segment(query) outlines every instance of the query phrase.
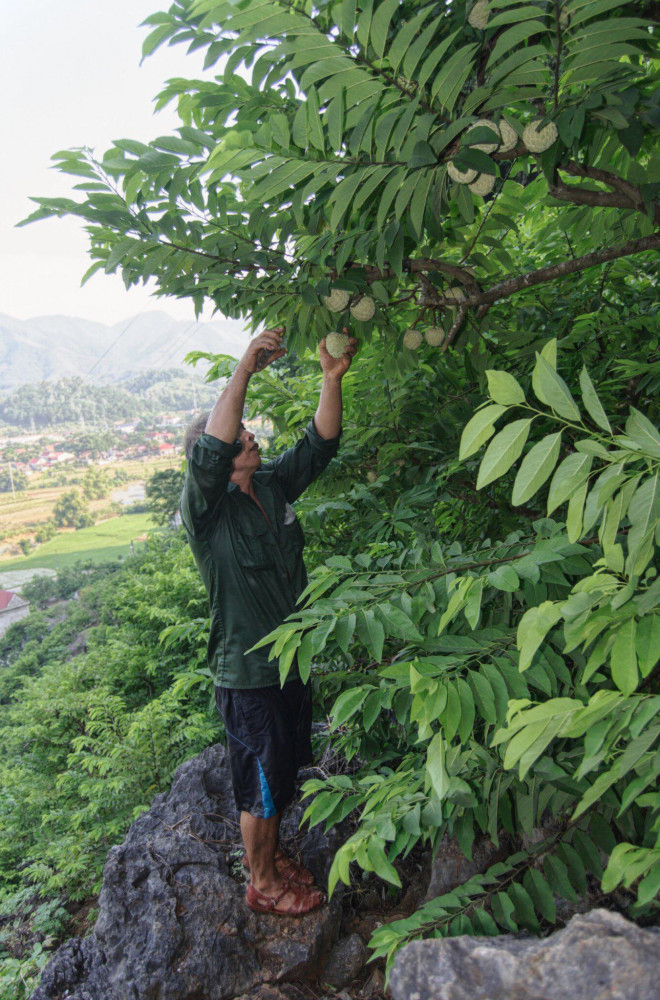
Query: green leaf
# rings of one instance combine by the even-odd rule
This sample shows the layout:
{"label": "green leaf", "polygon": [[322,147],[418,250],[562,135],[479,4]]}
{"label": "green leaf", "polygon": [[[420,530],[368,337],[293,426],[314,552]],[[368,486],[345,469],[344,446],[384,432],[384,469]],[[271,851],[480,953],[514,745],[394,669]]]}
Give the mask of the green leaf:
{"label": "green leaf", "polygon": [[510,565],[505,564],[490,572],[487,579],[488,584],[506,592],[515,593],[520,587],[520,580],[514,568]]}
{"label": "green leaf", "polygon": [[385,48],[389,27],[393,16],[399,6],[400,0],[385,0],[379,6],[373,16],[371,24],[370,42],[378,58],[382,58]]}
{"label": "green leaf", "polygon": [[312,640],[313,636],[311,630],[304,634],[297,652],[297,662],[301,680],[306,683],[310,675],[311,671],[313,651]]}
{"label": "green leaf", "polygon": [[610,656],[612,677],[618,689],[625,695],[631,695],[636,688],[638,681],[637,657],[635,645],[636,635],[636,623],[634,618],[630,618],[618,628]]}
{"label": "green leaf", "polygon": [[334,704],[331,712],[332,728],[336,729],[357,712],[371,690],[368,686],[359,686],[348,689],[340,694]]}
{"label": "green leaf", "polygon": [[525,402],[525,396],[522,388],[516,379],[507,372],[499,370],[487,370],[486,374],[488,381],[488,390],[489,394],[495,403],[507,406]]}
{"label": "green leaf", "polygon": [[642,677],[647,677],[660,659],[660,615],[650,614],[642,618],[637,626],[636,643],[636,649],[638,660],[638,666]]}
{"label": "green leaf", "polygon": [[529,451],[522,462],[515,481],[512,496],[512,504],[517,505],[523,504],[535,494],[552,473],[559,455],[562,431],[546,436]]}
{"label": "green leaf", "polygon": [[382,658],[382,652],[385,636],[384,628],[379,619],[377,619],[373,610],[368,609],[357,614],[357,632],[360,639],[366,647],[375,661],[380,662]]}
{"label": "green leaf", "polygon": [[494,422],[506,411],[507,407],[499,404],[491,404],[477,411],[464,428],[461,438],[459,453],[459,460],[467,458],[476,452],[494,433]]}
{"label": "green leaf", "polygon": [[654,458],[660,458],[660,435],[652,423],[639,411],[631,406],[631,415],[628,419],[625,426],[626,434],[642,448],[643,453]]}
{"label": "green leaf", "polygon": [[530,608],[523,616],[519,624],[517,632],[517,647],[520,652],[519,663],[519,670],[522,672],[530,666],[534,655],[550,630],[561,619],[561,610],[557,603],[550,601],[545,601],[537,607]]}
{"label": "green leaf", "polygon": [[480,489],[504,475],[520,456],[525,445],[533,418],[515,421],[500,431],[490,443],[480,465],[476,488]]}
{"label": "green leaf", "polygon": [[426,765],[429,776],[434,790],[441,801],[444,798],[447,792],[449,784],[449,777],[446,770],[445,763],[445,744],[444,739],[441,733],[437,733],[433,737],[428,747]]}
{"label": "green leaf", "polygon": [[546,881],[540,871],[532,868],[525,873],[523,878],[523,882],[532,899],[537,910],[543,917],[547,921],[552,925],[556,919],[556,906],[552,892]]}
{"label": "green leaf", "polygon": [[543,356],[537,353],[537,362],[532,375],[532,385],[537,398],[544,404],[549,406],[558,414],[568,420],[580,421],[580,412],[565,382]]}
{"label": "green leaf", "polygon": [[443,65],[432,85],[432,96],[447,112],[451,112],[465,82],[473,69],[473,58],[479,46],[475,44],[469,44],[457,50]]}
{"label": "green leaf", "polygon": [[588,489],[588,482],[586,479],[581,486],[573,493],[569,501],[566,520],[566,525],[568,538],[571,543],[577,542],[582,533],[582,518],[585,501]]}
{"label": "green leaf", "polygon": [[580,383],[583,403],[589,415],[598,426],[609,433],[612,433],[610,424],[585,366],[583,368],[580,377]]}
{"label": "green leaf", "polygon": [[376,605],[376,611],[387,629],[388,634],[395,636],[404,640],[415,640],[422,641],[422,636],[416,626],[405,612],[390,602],[380,604]]}
{"label": "green leaf", "polygon": [[593,460],[591,455],[579,453],[573,453],[563,460],[558,467],[553,477],[549,490],[547,508],[548,517],[558,507],[566,501],[588,478]]}

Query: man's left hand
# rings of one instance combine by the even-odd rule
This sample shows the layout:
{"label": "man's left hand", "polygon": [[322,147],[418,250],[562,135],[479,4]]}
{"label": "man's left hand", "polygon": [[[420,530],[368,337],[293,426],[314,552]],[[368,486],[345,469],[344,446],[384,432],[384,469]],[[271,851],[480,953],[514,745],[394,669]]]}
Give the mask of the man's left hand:
{"label": "man's left hand", "polygon": [[[328,353],[325,344],[325,338],[322,339],[319,345],[320,362],[324,377],[335,379],[341,379],[348,370],[355,355],[358,349],[358,339],[349,335],[349,343],[343,356],[337,359]],[[342,332],[348,335],[350,331],[345,326]]]}

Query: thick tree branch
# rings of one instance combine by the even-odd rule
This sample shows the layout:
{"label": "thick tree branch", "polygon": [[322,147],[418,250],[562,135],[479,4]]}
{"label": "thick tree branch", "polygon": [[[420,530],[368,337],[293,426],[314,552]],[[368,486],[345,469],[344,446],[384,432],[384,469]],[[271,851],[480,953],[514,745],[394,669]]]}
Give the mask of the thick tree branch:
{"label": "thick tree branch", "polygon": [[640,238],[615,247],[606,247],[588,254],[515,277],[507,279],[476,295],[468,295],[466,305],[475,306],[493,302],[540,284],[560,279],[613,260],[654,249],[660,249],[660,232],[646,237]]}

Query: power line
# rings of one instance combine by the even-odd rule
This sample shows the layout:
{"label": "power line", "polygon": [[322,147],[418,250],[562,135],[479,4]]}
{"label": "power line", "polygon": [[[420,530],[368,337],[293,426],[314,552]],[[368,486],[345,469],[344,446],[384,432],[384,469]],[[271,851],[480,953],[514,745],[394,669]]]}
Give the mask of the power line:
{"label": "power line", "polygon": [[[172,350],[172,345],[168,344],[163,352],[159,356],[154,363],[154,365],[166,365],[174,354],[181,350],[194,334],[198,325],[198,321],[196,320],[191,322],[188,326],[175,337],[175,346]],[[192,327],[192,333],[188,332]]]}
{"label": "power line", "polygon": [[100,356],[87,373],[86,378],[89,378],[91,374],[100,363],[111,351],[121,338],[143,313],[146,310],[144,309],[130,320],[126,327],[122,329],[117,337],[109,346],[104,353]]}

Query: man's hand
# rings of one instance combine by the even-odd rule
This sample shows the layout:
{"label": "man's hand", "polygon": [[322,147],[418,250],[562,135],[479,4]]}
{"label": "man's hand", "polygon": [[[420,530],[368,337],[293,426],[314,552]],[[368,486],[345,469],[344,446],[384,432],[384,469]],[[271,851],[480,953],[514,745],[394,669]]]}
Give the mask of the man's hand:
{"label": "man's hand", "polygon": [[[343,356],[337,359],[328,353],[325,344],[325,338],[322,339],[319,345],[320,362],[324,377],[332,379],[341,380],[350,367],[352,360],[358,349],[358,339],[349,335],[349,343]],[[348,335],[349,331],[347,327],[343,327],[343,332]]]}
{"label": "man's hand", "polygon": [[282,339],[285,327],[280,326],[275,328],[265,330],[253,339],[243,356],[240,360],[238,366],[251,375],[262,370],[274,361],[286,354],[286,349],[282,345]]}

